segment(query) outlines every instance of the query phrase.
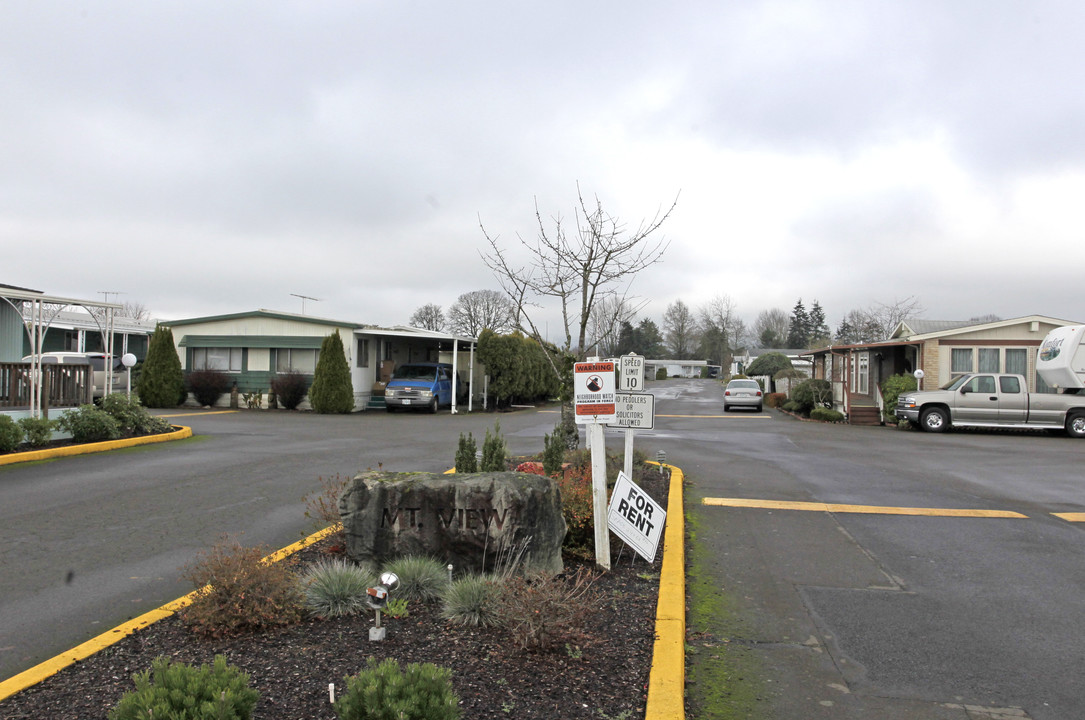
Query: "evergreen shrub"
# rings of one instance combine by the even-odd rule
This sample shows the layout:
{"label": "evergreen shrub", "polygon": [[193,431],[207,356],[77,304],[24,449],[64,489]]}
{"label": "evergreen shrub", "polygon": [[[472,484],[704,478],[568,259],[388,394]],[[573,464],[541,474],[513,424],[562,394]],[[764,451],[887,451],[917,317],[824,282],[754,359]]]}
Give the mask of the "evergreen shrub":
{"label": "evergreen shrub", "polygon": [[56,420],[56,427],[71,434],[73,441],[77,443],[86,443],[99,442],[117,439],[121,437],[120,423],[113,417],[105,411],[93,405],[85,405],[68,410]]}
{"label": "evergreen shrub", "polygon": [[477,445],[472,433],[468,432],[466,436],[462,433],[460,435],[454,465],[457,473],[474,473],[478,472]]}
{"label": "evergreen shrub", "polygon": [[51,440],[55,423],[47,418],[33,418],[27,417],[19,420],[18,423],[24,434],[26,443],[33,448],[39,448],[44,446]]}
{"label": "evergreen shrub", "polygon": [[830,407],[832,398],[832,391],[831,384],[825,379],[809,379],[795,386],[791,393],[792,400],[797,406],[797,412],[807,416],[816,407]]}
{"label": "evergreen shrub", "polygon": [[881,391],[884,402],[884,409],[885,419],[896,419],[895,412],[898,399],[900,395],[917,389],[917,380],[910,374],[897,374],[885,379],[881,385]]}
{"label": "evergreen shrub", "polygon": [[430,663],[409,663],[404,671],[392,657],[378,663],[375,657],[368,657],[365,668],[355,675],[344,678],[346,689],[333,706],[340,720],[459,720],[461,713],[458,698],[452,688],[450,671]]}
{"label": "evergreen shrub", "polygon": [[565,455],[566,443],[561,431],[561,427],[559,424],[551,434],[544,435],[544,448],[542,458],[544,472],[547,476],[554,477],[561,473]]}
{"label": "evergreen shrub", "polygon": [[656,370],[655,379],[658,380],[663,380],[667,379],[667,372],[665,367],[661,367]]}
{"label": "evergreen shrub", "polygon": [[325,338],[322,344],[312,384],[308,391],[310,405],[315,413],[351,413],[355,407],[353,386],[342,340],[338,332],[333,332]]}
{"label": "evergreen shrub", "polygon": [[295,370],[277,373],[270,383],[271,392],[275,394],[277,402],[288,410],[296,410],[308,392],[308,382],[303,374]]}
{"label": "evergreen shrub", "polygon": [[843,413],[833,409],[821,407],[815,407],[810,412],[810,418],[816,420],[828,422],[838,422],[844,419]]}
{"label": "evergreen shrub", "polygon": [[171,330],[159,324],[149,342],[147,355],[142,365],[137,392],[142,403],[149,408],[166,408],[175,407],[183,402],[187,395],[185,387],[183,373]]}
{"label": "evergreen shrub", "polygon": [[260,694],[249,687],[249,675],[226,663],[225,655],[216,655],[212,665],[205,664],[197,668],[181,662],[171,663],[167,657],[161,656],[154,660],[151,669],[132,675],[136,688],[126,693],[110,713],[109,720],[144,720],[148,718],[167,718],[174,720],[249,720]]}
{"label": "evergreen shrub", "polygon": [[169,431],[172,427],[166,420],[151,415],[139,402],[137,398],[129,399],[125,394],[115,393],[102,398],[99,407],[117,421],[122,435],[141,435],[161,433]]}
{"label": "evergreen shrub", "polygon": [[507,448],[504,440],[500,433],[500,423],[495,423],[494,433],[487,430],[483,444],[480,472],[499,472],[507,470],[506,464]]}
{"label": "evergreen shrub", "polygon": [[6,414],[0,414],[0,453],[9,453],[14,451],[22,441],[24,434],[22,427],[10,416]]}
{"label": "evergreen shrub", "polygon": [[230,389],[231,381],[227,374],[217,369],[205,368],[188,372],[187,383],[190,391],[199,405],[213,407],[223,395]]}

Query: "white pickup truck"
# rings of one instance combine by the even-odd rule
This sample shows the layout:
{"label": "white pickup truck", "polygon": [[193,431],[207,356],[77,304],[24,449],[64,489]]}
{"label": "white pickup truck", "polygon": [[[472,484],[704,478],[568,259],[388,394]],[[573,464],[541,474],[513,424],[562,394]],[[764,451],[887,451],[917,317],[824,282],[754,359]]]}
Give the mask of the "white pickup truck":
{"label": "white pickup truck", "polygon": [[1028,393],[1025,377],[1016,374],[978,373],[961,375],[937,391],[914,391],[900,394],[895,414],[928,432],[943,432],[952,426],[1020,428],[1064,429],[1071,437],[1085,437],[1085,325],[1063,327],[1052,331],[1042,343],[1037,361],[1037,372],[1049,386],[1057,389],[1057,393]]}

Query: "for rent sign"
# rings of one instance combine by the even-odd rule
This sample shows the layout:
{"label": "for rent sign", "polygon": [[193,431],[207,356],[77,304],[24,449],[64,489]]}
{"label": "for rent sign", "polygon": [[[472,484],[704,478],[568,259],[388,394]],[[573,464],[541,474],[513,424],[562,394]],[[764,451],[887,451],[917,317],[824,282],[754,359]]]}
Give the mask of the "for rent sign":
{"label": "for rent sign", "polygon": [[608,513],[609,528],[649,562],[653,563],[666,518],[666,511],[623,472],[618,476],[611,498]]}
{"label": "for rent sign", "polygon": [[608,423],[613,421],[615,413],[615,362],[584,362],[574,364],[574,397],[575,419],[577,423]]}

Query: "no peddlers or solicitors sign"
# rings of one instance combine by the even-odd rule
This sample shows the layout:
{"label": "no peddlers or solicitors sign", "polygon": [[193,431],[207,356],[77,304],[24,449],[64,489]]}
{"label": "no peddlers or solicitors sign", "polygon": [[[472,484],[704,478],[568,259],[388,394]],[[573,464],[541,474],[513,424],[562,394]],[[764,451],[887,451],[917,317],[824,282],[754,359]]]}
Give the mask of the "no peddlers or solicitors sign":
{"label": "no peddlers or solicitors sign", "polygon": [[575,363],[574,368],[574,399],[575,419],[577,423],[608,423],[613,421],[615,414],[616,392],[615,363],[610,361]]}

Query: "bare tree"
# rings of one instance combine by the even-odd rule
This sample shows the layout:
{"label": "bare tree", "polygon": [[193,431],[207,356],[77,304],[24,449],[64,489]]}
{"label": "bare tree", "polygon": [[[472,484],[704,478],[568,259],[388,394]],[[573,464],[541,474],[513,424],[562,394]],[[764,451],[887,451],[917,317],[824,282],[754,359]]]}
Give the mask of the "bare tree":
{"label": "bare tree", "polygon": [[744,323],[738,318],[734,300],[730,296],[720,294],[698,308],[698,318],[701,354],[713,364],[729,365],[733,350],[740,346],[745,329]]}
{"label": "bare tree", "polygon": [[594,354],[607,357],[617,355],[623,323],[631,325],[636,313],[645,303],[635,304],[626,297],[615,295],[608,295],[601,300],[593,307],[590,319],[588,348]]}
{"label": "bare tree", "polygon": [[902,300],[896,299],[891,303],[876,303],[872,307],[850,311],[845,317],[837,334],[837,342],[863,343],[886,340],[903,320],[922,314],[924,310],[918,300],[912,295]]}
{"label": "bare tree", "polygon": [[664,334],[673,359],[689,359],[699,342],[696,322],[690,309],[682,300],[676,300],[667,307],[663,317]]}
{"label": "bare tree", "polygon": [[452,332],[475,338],[486,328],[498,333],[507,333],[515,327],[515,309],[511,300],[502,292],[486,289],[461,294],[449,309],[447,315],[450,328]]}
{"label": "bare tree", "polygon": [[778,308],[760,311],[752,329],[757,341],[762,348],[778,348],[783,347],[789,334],[790,328],[790,319],[788,314],[785,310]]}
{"label": "bare tree", "polygon": [[589,205],[578,185],[578,206],[574,209],[575,225],[571,233],[560,215],[545,220],[536,200],[537,239],[531,243],[518,236],[521,246],[528,254],[526,265],[518,266],[495,236],[490,235],[480,221],[480,227],[490,246],[490,253],[480,253],[515,306],[518,324],[540,341],[545,339],[531,313],[542,308],[542,302],[548,299],[559,303],[564,335],[564,350],[582,358],[586,356],[588,331],[593,309],[604,298],[615,295],[617,286],[629,283],[636,274],[660,260],[669,243],[657,234],[662,225],[674,210],[677,200],[650,220],[641,222],[635,231],[629,232],[623,222],[605,211],[598,197]]}
{"label": "bare tree", "polygon": [[409,321],[411,326],[432,331],[440,331],[444,329],[445,323],[445,319],[441,306],[430,303],[416,309]]}
{"label": "bare tree", "polygon": [[127,301],[123,303],[123,307],[120,313],[121,317],[137,320],[150,320],[150,313],[145,304],[139,302]]}

